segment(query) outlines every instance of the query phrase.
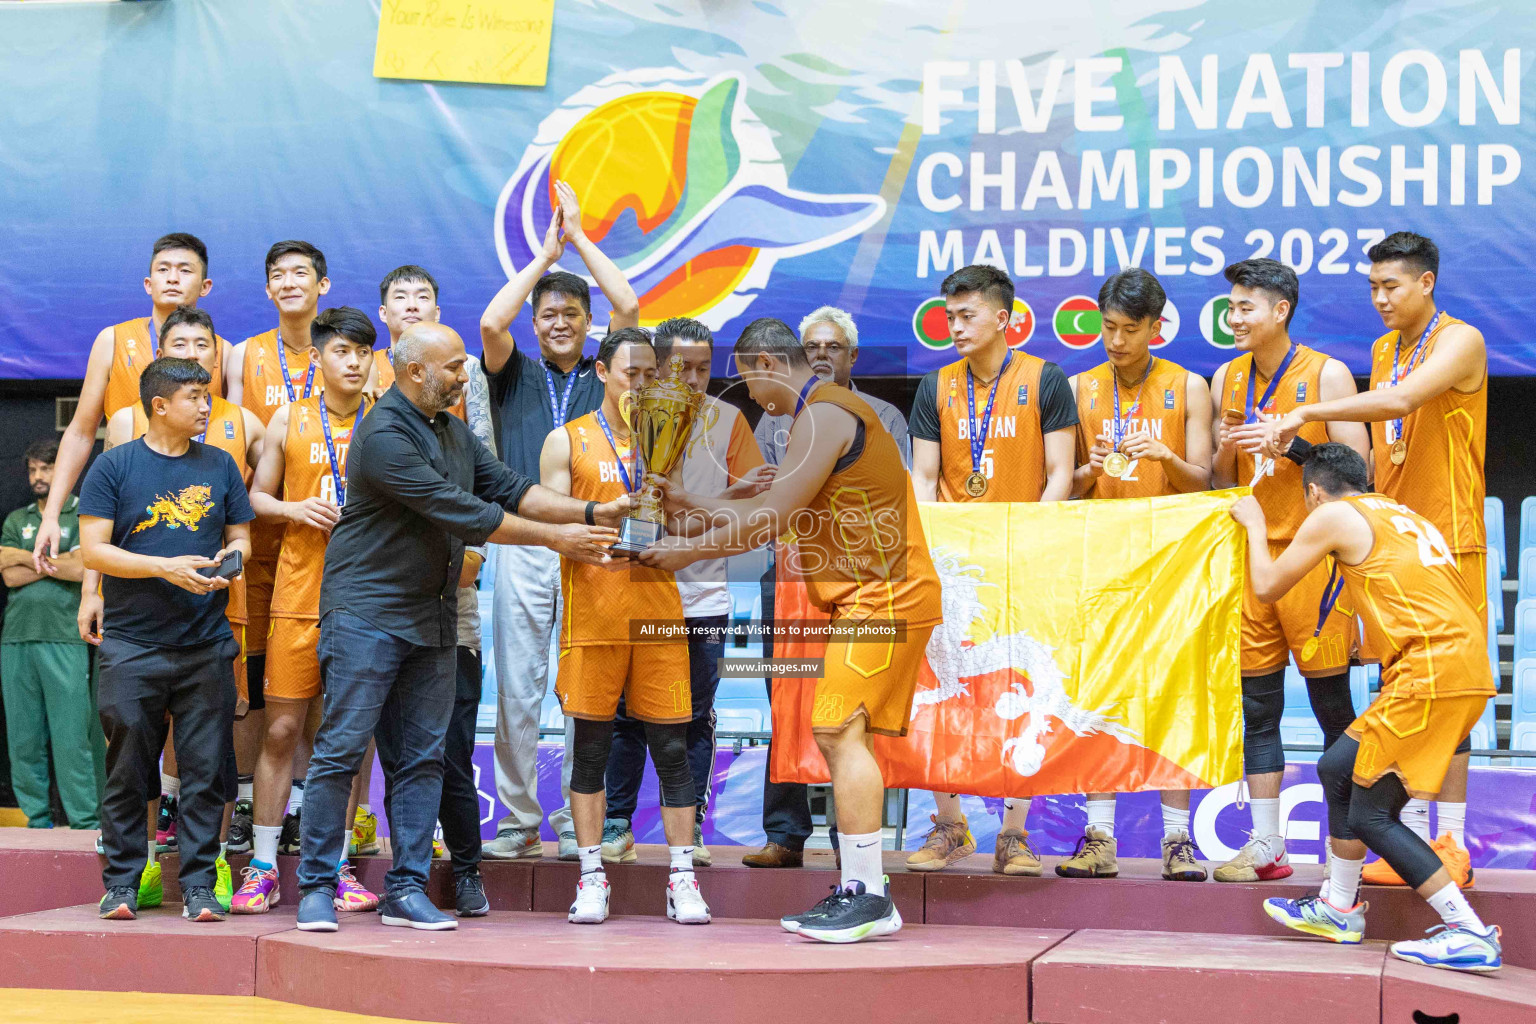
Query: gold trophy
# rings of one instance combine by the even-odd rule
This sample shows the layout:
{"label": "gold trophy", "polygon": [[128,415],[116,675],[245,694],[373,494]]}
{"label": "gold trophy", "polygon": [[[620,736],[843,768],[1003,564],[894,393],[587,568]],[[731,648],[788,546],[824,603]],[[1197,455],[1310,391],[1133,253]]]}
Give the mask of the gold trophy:
{"label": "gold trophy", "polygon": [[670,375],[634,392],[625,392],[620,399],[620,415],[631,433],[632,442],[641,459],[638,504],[634,511],[621,522],[619,539],[611,549],[615,556],[633,556],[665,537],[666,516],[661,504],[661,488],[643,484],[645,474],[667,476],[676,468],[687,448],[694,419],[703,403],[703,396],[681,380],[682,358],[674,356],[669,363]]}

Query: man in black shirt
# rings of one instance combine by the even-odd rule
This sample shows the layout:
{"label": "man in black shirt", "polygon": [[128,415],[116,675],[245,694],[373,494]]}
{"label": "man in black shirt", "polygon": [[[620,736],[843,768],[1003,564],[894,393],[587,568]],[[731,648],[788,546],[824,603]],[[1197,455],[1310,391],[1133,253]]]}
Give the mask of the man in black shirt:
{"label": "man in black shirt", "polygon": [[254,518],[240,470],[228,454],[201,441],[209,419],[208,372],[193,360],[164,357],[147,366],[140,379],[140,397],[149,421],[145,437],[105,452],[86,475],[79,506],[83,566],[103,574],[104,626],[100,647],[98,705],[107,740],[107,785],[102,801],[102,837],[107,859],[101,917],[122,920],[135,918],[146,827],[145,792],[157,770],[167,711],[172,717],[181,782],[179,850],[185,916],[198,922],[223,919],[214,891],[220,827],[227,793],[233,792],[232,728],[236,697],[232,663],[239,649],[226,617],[228,579],[207,575],[227,556],[249,557],[249,522]]}
{"label": "man in black shirt", "polygon": [[325,689],[324,714],[305,786],[298,928],[334,932],[336,865],[347,853],[349,789],[369,739],[383,720],[378,753],[392,779],[388,806],[394,861],[380,908],[384,924],[440,930],[456,928],[455,919],[436,910],[424,893],[432,852],[432,832],[440,801],[445,740],[454,698],[457,592],[465,544],[542,545],[575,560],[603,564],[629,497],[604,504],[579,501],[545,489],[499,462],[447,408],[458,402],[467,381],[465,348],[457,333],[440,324],[423,322],[406,330],[392,349],[396,380],[358,427],[350,445],[346,499],[328,545],[320,601],[320,659]]}
{"label": "man in black shirt", "polygon": [[[568,245],[578,254],[612,308],[608,331],[639,325],[639,302],[623,273],[585,234],[576,194],[566,182],[555,183],[559,205],[553,212],[541,252],[496,294],[483,313],[480,328],[491,395],[500,423],[500,456],[511,470],[537,479],[543,440],[551,431],[599,408],[604,388],[582,350],[593,321],[590,289],[582,277],[554,269]],[[540,709],[549,683],[548,670],[559,596],[559,561],[551,552],[538,547],[499,548],[494,561],[493,648],[497,690],[495,765],[497,799],[508,811],[498,823],[496,838],[484,845],[483,856],[497,860],[541,857],[540,828],[545,814],[537,796],[536,756]],[[570,724],[562,778],[564,805],[548,814],[563,859],[577,859],[569,802]],[[509,328],[530,299],[537,353],[519,351]]]}

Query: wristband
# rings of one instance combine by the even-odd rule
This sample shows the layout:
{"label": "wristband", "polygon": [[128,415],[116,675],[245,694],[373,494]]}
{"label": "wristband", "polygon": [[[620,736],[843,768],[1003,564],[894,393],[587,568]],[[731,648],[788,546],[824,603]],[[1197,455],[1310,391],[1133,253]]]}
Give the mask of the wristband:
{"label": "wristband", "polygon": [[1314,445],[1298,436],[1292,440],[1283,456],[1300,466],[1305,464],[1311,456]]}
{"label": "wristband", "polygon": [[586,524],[590,526],[595,525],[594,511],[598,503],[595,501],[587,501],[584,515]]}

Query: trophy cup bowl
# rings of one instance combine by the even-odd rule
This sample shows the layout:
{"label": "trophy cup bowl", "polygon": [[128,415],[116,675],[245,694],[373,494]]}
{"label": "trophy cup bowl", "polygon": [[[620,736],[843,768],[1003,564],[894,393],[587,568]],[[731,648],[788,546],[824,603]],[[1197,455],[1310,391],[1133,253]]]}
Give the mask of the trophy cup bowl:
{"label": "trophy cup bowl", "polygon": [[620,414],[631,433],[632,441],[640,457],[639,499],[636,508],[621,521],[619,539],[610,549],[615,557],[631,557],[665,537],[666,516],[661,504],[660,488],[644,484],[644,475],[668,476],[676,467],[685,453],[695,417],[703,402],[703,396],[692,389],[681,379],[682,359],[675,357],[671,360],[669,376],[634,392],[626,392],[620,399]]}

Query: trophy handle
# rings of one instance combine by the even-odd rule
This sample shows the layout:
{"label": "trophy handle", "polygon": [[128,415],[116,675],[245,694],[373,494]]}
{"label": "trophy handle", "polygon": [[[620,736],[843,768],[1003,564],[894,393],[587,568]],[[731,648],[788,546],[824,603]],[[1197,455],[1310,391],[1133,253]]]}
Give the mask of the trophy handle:
{"label": "trophy handle", "polygon": [[638,405],[638,400],[632,390],[621,393],[618,404],[620,416],[627,429],[634,435],[636,431],[635,412]]}

